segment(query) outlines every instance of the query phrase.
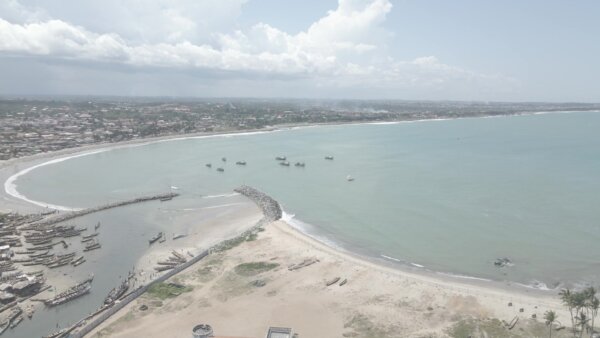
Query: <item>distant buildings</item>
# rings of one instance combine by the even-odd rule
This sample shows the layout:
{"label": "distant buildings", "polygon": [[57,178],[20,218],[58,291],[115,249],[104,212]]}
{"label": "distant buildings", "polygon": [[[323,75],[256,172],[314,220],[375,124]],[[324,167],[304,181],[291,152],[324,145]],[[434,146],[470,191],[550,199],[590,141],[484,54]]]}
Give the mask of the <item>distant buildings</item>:
{"label": "distant buildings", "polygon": [[116,142],[147,137],[204,132],[218,132],[266,128],[280,125],[359,122],[486,116],[542,111],[565,110],[583,110],[600,109],[600,105],[577,103],[564,104],[544,103],[497,103],[477,102],[372,100],[368,101],[352,100],[288,100],[228,99],[184,100],[180,101],[132,98],[127,101],[102,99],[96,101],[82,100],[50,100],[0,99],[0,160],[92,144]]}

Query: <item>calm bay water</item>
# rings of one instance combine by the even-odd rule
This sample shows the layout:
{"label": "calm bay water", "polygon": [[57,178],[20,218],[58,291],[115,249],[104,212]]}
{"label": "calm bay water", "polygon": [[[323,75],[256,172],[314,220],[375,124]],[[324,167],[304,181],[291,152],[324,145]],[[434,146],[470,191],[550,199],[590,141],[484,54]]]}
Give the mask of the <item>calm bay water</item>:
{"label": "calm bay water", "polygon": [[[372,125],[321,126],[250,135],[179,140],[111,150],[38,168],[16,180],[19,192],[31,199],[71,207],[85,207],[142,194],[164,191],[175,185],[185,197],[227,193],[240,184],[252,185],[272,195],[297,219],[307,224],[308,231],[342,247],[376,257],[383,255],[436,271],[529,284],[537,280],[551,287],[563,282],[600,281],[600,261],[597,254],[600,241],[600,113],[553,114]],[[494,268],[493,262],[497,257],[509,257],[515,264],[512,268]],[[279,166],[274,157],[285,154],[291,163],[290,167]],[[306,162],[305,168],[293,167],[295,161]],[[237,160],[247,160],[247,166],[234,165]],[[355,182],[346,182],[347,174],[356,177]],[[324,160],[325,155],[335,155],[334,161]],[[222,174],[214,169],[220,166],[226,169]],[[213,163],[213,169],[205,168],[205,163]]]}

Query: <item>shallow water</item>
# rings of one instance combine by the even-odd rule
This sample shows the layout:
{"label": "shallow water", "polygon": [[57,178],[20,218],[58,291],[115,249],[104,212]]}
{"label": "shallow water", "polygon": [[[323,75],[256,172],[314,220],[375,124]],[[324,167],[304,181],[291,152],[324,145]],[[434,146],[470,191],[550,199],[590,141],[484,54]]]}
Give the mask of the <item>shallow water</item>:
{"label": "shallow water", "polygon": [[[71,207],[84,207],[141,194],[164,192],[174,185],[183,196],[226,194],[240,184],[252,185],[270,194],[280,202],[286,211],[307,224],[311,232],[347,249],[378,257],[382,255],[437,271],[528,284],[538,280],[553,288],[557,284],[600,280],[600,264],[596,253],[600,240],[600,133],[600,113],[569,113],[371,125],[321,126],[250,135],[188,139],[115,149],[37,168],[15,181],[19,192],[31,199]],[[493,261],[499,257],[510,257],[516,265],[503,269],[494,268]],[[280,166],[274,157],[286,154],[291,167]],[[305,168],[294,167],[294,161],[306,162]],[[247,166],[234,165],[237,160],[247,160]],[[356,177],[354,182],[346,182],[347,174]],[[334,161],[324,160],[325,155],[335,155]],[[216,172],[215,167],[224,167],[224,173]]]}

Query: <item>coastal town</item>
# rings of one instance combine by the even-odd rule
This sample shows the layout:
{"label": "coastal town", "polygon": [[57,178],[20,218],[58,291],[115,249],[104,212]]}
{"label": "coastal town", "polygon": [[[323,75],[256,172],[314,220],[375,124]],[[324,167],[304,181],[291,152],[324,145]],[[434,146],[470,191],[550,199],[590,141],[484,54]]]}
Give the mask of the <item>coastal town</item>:
{"label": "coastal town", "polygon": [[567,104],[541,103],[499,103],[444,101],[404,101],[390,100],[364,101],[342,100],[226,99],[192,99],[94,98],[77,97],[66,99],[20,98],[0,98],[0,160],[4,160],[64,149],[102,143],[112,143],[143,138],[201,133],[214,133],[264,129],[306,124],[326,124],[393,121],[506,115],[535,112],[591,110],[600,108],[598,104],[577,103]]}

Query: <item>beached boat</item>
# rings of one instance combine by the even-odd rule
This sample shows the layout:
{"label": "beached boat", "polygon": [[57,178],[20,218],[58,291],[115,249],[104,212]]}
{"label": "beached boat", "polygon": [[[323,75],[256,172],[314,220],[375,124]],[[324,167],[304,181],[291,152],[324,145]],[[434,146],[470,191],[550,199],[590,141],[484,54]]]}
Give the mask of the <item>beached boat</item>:
{"label": "beached boat", "polygon": [[149,238],[149,243],[150,245],[154,243],[163,237],[163,232],[159,232],[159,233],[150,239]]}
{"label": "beached boat", "polygon": [[94,234],[86,235],[82,236],[83,239],[90,239],[96,236],[98,236],[98,233],[92,233]]}
{"label": "beached boat", "polygon": [[277,156],[275,159],[279,161],[285,161],[287,159],[286,156]]}
{"label": "beached boat", "polygon": [[160,199],[161,202],[169,201],[173,199],[173,196],[166,196],[161,198]]}
{"label": "beached boat", "polygon": [[172,269],[176,266],[164,265],[166,266],[160,266],[153,268],[158,272],[160,272]]}
{"label": "beached boat", "polygon": [[303,162],[296,162],[295,165],[297,167],[305,167],[305,163]]}
{"label": "beached boat", "polygon": [[326,282],[326,286],[330,286],[337,283],[340,279],[340,277],[337,277],[333,278],[333,279]]}
{"label": "beached boat", "polygon": [[330,156],[325,156],[325,159],[328,160],[332,160],[335,158],[333,156],[329,155]]}
{"label": "beached boat", "polygon": [[179,235],[174,235],[173,237],[173,241],[174,240],[186,237],[188,235],[184,234],[177,234]]}
{"label": "beached boat", "polygon": [[281,164],[279,165],[284,166],[290,166],[290,163],[286,161],[284,161],[279,163]]}

